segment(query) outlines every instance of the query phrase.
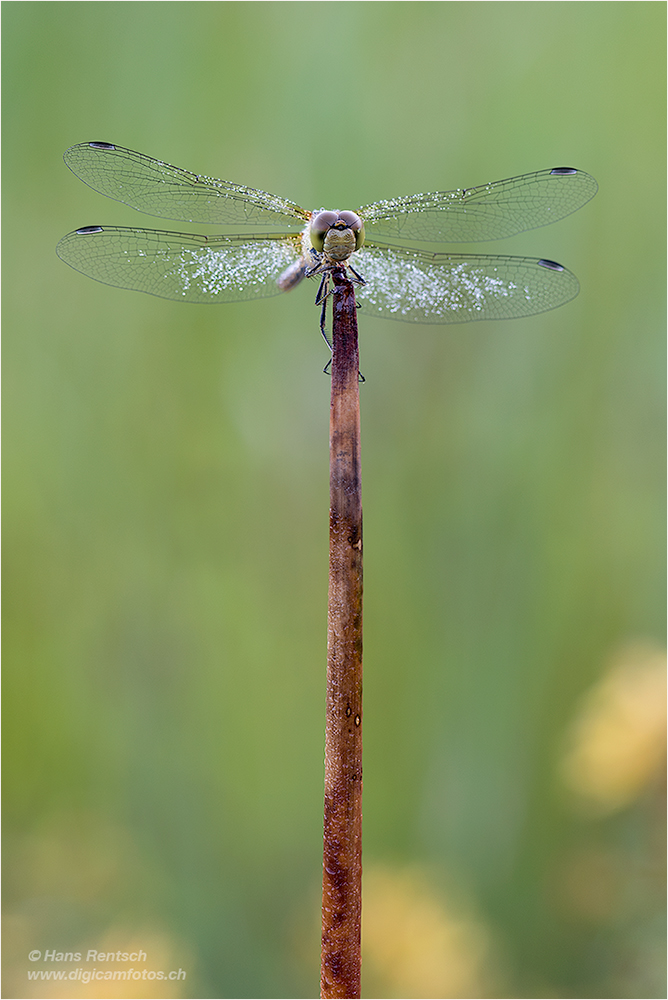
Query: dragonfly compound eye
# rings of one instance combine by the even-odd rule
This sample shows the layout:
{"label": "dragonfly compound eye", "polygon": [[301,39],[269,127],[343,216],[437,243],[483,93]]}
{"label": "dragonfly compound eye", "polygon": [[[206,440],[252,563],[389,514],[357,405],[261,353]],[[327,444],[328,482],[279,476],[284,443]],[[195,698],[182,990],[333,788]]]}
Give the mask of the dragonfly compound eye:
{"label": "dragonfly compound eye", "polygon": [[355,235],[355,249],[358,251],[364,242],[364,226],[361,218],[355,213],[351,211],[343,211],[338,213],[339,219],[345,222],[348,227],[352,230]]}
{"label": "dragonfly compound eye", "polygon": [[313,215],[310,225],[310,232],[311,242],[315,250],[319,252],[323,251],[325,236],[328,231],[337,221],[339,217],[339,212],[324,210]]}

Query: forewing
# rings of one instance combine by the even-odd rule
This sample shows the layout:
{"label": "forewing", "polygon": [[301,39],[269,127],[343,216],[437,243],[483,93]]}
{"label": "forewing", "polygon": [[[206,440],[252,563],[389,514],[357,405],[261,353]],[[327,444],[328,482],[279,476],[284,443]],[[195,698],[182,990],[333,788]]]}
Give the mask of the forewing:
{"label": "forewing", "polygon": [[241,301],[272,296],[280,292],[275,279],[300,256],[299,237],[265,235],[250,239],[246,236],[203,236],[126,228],[90,226],[66,235],[55,248],[58,256],[77,271],[106,284],[144,292],[168,299],[197,303],[217,303]]}
{"label": "forewing", "polygon": [[376,237],[435,242],[475,242],[504,238],[557,221],[577,210],[596,194],[597,184],[593,177],[582,171],[571,168],[553,168],[471,188],[422,194],[376,202],[357,210],[364,221],[367,236],[375,241]]}
{"label": "forewing", "polygon": [[310,214],[291,201],[245,186],[193,173],[123,147],[107,143],[82,143],[69,148],[64,155],[65,164],[81,179],[94,190],[147,214],[174,220],[213,224],[279,227],[284,230],[302,228]]}
{"label": "forewing", "polygon": [[353,257],[352,263],[366,282],[355,290],[360,312],[379,317],[417,323],[458,323],[470,321],[522,318],[549,310],[568,302],[578,294],[579,283],[573,274],[555,262],[531,258],[506,256],[433,254],[390,247],[366,246]]}

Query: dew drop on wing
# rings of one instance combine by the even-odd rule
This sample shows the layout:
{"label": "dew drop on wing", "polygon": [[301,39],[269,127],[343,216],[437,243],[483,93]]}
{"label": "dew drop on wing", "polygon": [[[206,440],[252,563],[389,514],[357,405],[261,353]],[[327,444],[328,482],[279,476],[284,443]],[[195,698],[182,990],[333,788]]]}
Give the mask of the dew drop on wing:
{"label": "dew drop on wing", "polygon": [[117,148],[113,144],[105,142],[97,142],[93,141],[88,144],[91,148],[110,151],[113,151]]}
{"label": "dew drop on wing", "polygon": [[553,175],[574,175],[578,172],[576,168],[566,167],[559,167],[551,169],[550,173]]}
{"label": "dew drop on wing", "polygon": [[563,266],[556,262],[546,259],[540,259],[537,263],[545,268],[560,272],[566,270]]}
{"label": "dew drop on wing", "polygon": [[87,235],[99,233],[104,232],[103,227],[94,225],[80,228],[75,231],[77,235]]}

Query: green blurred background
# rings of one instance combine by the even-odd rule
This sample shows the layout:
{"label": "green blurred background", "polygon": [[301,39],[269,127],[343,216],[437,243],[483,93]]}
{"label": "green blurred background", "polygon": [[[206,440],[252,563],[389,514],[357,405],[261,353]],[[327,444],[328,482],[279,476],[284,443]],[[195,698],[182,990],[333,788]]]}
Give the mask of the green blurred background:
{"label": "green blurred background", "polygon": [[[89,223],[175,228],[105,199],[78,181],[61,162],[64,148],[87,139],[115,142],[189,169],[275,192],[305,205],[348,208],[391,196],[477,184],[547,167],[573,165],[594,174],[601,188],[593,203],[557,225],[479,249],[559,259],[580,277],[580,298],[557,311],[523,321],[434,328],[361,320],[362,415],[365,534],[365,997],[661,997],[663,968],[661,751],[662,738],[665,13],[664,3],[328,3],[12,3],[3,4],[5,551],[5,997],[316,997],[318,980],[327,572],[329,383],[311,287],[268,301],[208,308],[183,305],[99,285],[68,269],[53,253],[60,235]],[[185,969],[187,980],[170,984],[34,983],[26,972],[76,966],[26,958],[30,951],[144,950],[147,969]]]}

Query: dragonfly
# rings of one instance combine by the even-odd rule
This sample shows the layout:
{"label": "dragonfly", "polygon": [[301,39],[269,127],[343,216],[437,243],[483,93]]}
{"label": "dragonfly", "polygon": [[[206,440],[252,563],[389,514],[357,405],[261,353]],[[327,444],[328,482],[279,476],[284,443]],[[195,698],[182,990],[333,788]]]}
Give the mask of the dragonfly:
{"label": "dragonfly", "polygon": [[59,257],[77,271],[106,284],[185,302],[210,304],[259,299],[289,291],[306,278],[320,279],[316,303],[321,305],[320,327],[325,339],[325,308],[331,291],[329,280],[333,268],[343,268],[354,283],[357,308],[362,314],[413,323],[440,324],[479,320],[517,319],[551,310],[573,299],[580,289],[576,276],[559,263],[545,258],[445,252],[437,247],[444,243],[473,243],[507,238],[560,220],[586,204],[597,192],[597,182],[588,174],[572,167],[557,167],[468,188],[424,193],[378,201],[351,211],[307,210],[287,199],[232,182],[197,174],[109,142],[91,142],[74,145],[63,154],[67,167],[95,191],[149,215],[177,221],[221,226],[235,231],[209,235],[96,225],[82,227],[63,237],[55,248]]}

